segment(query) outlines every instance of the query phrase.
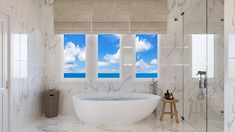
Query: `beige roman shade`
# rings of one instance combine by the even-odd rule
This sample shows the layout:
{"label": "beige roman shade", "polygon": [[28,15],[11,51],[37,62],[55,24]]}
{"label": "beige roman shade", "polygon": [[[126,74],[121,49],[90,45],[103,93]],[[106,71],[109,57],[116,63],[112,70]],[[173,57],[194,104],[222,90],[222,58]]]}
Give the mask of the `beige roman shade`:
{"label": "beige roman shade", "polygon": [[54,27],[55,33],[90,33],[91,31],[91,15],[92,17],[91,10],[91,0],[55,0],[54,3]]}
{"label": "beige roman shade", "polygon": [[167,28],[167,0],[130,0],[130,21],[131,19],[130,29],[131,33],[152,33],[150,32],[157,33],[162,33],[166,32]]}
{"label": "beige roman shade", "polygon": [[54,0],[54,27],[55,33],[108,33],[162,33],[166,32],[167,22],[167,0]]}

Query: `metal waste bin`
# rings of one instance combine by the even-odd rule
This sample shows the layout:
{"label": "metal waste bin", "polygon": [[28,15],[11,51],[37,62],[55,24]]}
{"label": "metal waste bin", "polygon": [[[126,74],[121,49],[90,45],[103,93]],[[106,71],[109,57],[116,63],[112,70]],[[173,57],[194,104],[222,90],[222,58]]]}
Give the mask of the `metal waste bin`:
{"label": "metal waste bin", "polygon": [[49,118],[56,117],[58,114],[59,97],[59,90],[53,89],[49,90],[45,90],[43,93],[43,100],[45,115],[45,117]]}

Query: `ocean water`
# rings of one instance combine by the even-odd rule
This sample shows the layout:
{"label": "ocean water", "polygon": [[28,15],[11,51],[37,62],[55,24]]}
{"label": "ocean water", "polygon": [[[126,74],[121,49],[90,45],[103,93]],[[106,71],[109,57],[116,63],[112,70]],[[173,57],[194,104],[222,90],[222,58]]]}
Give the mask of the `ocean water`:
{"label": "ocean water", "polygon": [[86,78],[86,73],[64,73],[64,78]]}
{"label": "ocean water", "polygon": [[98,78],[120,78],[120,73],[98,73]]}
{"label": "ocean water", "polygon": [[[86,78],[86,73],[64,73],[64,78]],[[120,73],[98,73],[98,78],[120,78]],[[136,73],[136,78],[158,78],[158,74],[156,73]]]}
{"label": "ocean water", "polygon": [[136,78],[158,78],[158,74],[156,73],[136,73]]}

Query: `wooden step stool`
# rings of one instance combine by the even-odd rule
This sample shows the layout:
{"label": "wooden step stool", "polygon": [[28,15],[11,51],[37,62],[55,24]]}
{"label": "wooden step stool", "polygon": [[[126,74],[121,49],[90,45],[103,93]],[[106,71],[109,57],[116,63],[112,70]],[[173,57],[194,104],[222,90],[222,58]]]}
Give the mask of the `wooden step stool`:
{"label": "wooden step stool", "polygon": [[[164,98],[162,99],[163,105],[161,114],[160,121],[163,121],[163,115],[166,114],[170,114],[172,119],[173,119],[173,115],[174,117],[175,115],[176,123],[179,123],[179,119],[178,114],[176,107],[176,103],[179,102],[179,99],[168,100]],[[165,112],[165,109],[166,103],[170,103],[170,112]]]}

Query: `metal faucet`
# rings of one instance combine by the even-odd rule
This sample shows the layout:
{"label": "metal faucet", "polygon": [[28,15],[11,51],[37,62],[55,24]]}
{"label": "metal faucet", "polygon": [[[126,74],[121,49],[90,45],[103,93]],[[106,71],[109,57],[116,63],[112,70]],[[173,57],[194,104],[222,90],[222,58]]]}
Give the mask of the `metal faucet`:
{"label": "metal faucet", "polygon": [[[158,80],[154,81],[154,78],[152,78],[152,83],[150,85],[152,88],[153,89],[152,94],[157,95],[157,91],[158,81],[156,81]],[[153,112],[155,117],[157,116],[157,112],[156,107]]]}
{"label": "metal faucet", "polygon": [[156,81],[158,80],[154,81],[154,78],[152,78],[152,84],[150,85],[152,88],[153,89],[152,94],[157,95],[157,89],[156,89],[158,85],[158,81]]}
{"label": "metal faucet", "polygon": [[207,88],[208,84],[207,85],[208,81],[207,79],[207,75],[206,71],[198,71],[197,75],[200,75],[199,82],[199,88]]}

